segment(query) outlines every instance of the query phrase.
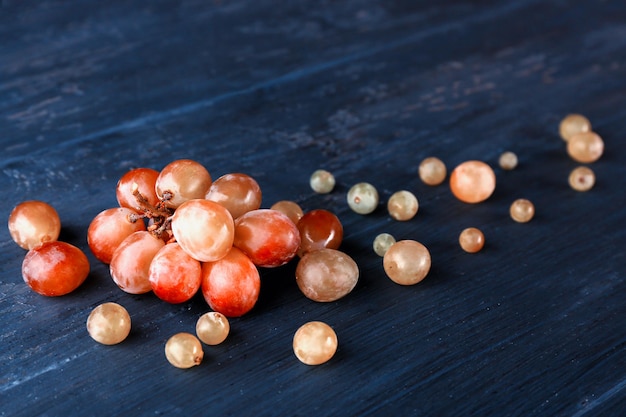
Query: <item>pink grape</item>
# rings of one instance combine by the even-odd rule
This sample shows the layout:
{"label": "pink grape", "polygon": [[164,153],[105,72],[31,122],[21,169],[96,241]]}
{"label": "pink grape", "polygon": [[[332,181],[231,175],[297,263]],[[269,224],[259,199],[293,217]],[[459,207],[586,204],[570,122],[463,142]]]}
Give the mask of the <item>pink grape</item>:
{"label": "pink grape", "polygon": [[201,285],[201,263],[190,256],[182,249],[177,242],[164,245],[156,254],[152,260],[149,271],[149,280],[153,291],[157,297],[169,303],[175,304],[184,302],[190,300],[197,292]]}
{"label": "pink grape", "polygon": [[134,194],[135,186],[140,194],[146,199],[148,203],[154,206],[159,202],[159,198],[157,197],[155,187],[159,172],[153,169],[147,168],[137,168],[129,171],[121,177],[116,186],[116,197],[119,205],[136,211],[141,214],[142,211]]}
{"label": "pink grape", "polygon": [[136,214],[133,210],[123,207],[107,209],[99,213],[92,221],[89,226],[87,234],[88,244],[95,257],[104,263],[110,264],[114,252],[124,239],[136,231],[141,231],[146,229],[145,225],[142,219],[131,222],[128,216]]}
{"label": "pink grape", "polygon": [[215,202],[203,199],[195,199],[184,202],[174,213],[171,224],[173,235],[183,250],[195,259],[204,262],[215,261],[225,256],[232,246],[234,237],[234,223],[231,215],[226,208]]}
{"label": "pink grape", "polygon": [[147,231],[139,231],[133,233],[124,239],[115,251],[110,264],[110,272],[113,280],[123,291],[133,294],[140,294],[149,292],[152,288],[149,279],[149,275],[150,265],[155,255],[165,244],[162,239],[156,237]]}
{"label": "pink grape", "polygon": [[295,224],[283,213],[276,210],[266,209],[252,210],[238,218],[235,222],[235,230],[234,245],[247,254],[255,265],[263,267],[275,267],[285,264],[294,258],[300,245],[300,234]]}
{"label": "pink grape", "polygon": [[68,243],[59,241],[44,243],[31,250],[26,254],[22,266],[22,277],[29,287],[39,294],[47,296],[61,296],[72,292],[84,282],[90,272],[90,264],[82,250]]}
{"label": "pink grape", "polygon": [[162,200],[167,192],[172,196],[165,203],[168,208],[177,208],[185,201],[193,199],[204,199],[212,183],[211,176],[204,166],[195,161],[187,159],[180,159],[170,163],[162,169],[156,181],[155,188],[157,196]]}
{"label": "pink grape", "polygon": [[206,196],[206,199],[219,203],[228,209],[234,219],[236,219],[248,211],[259,209],[261,205],[262,197],[261,189],[257,182],[251,176],[241,173],[231,173],[222,176],[213,182]]}
{"label": "pink grape", "polygon": [[223,314],[228,317],[239,317],[250,311],[254,307],[260,292],[260,276],[257,268],[247,256],[239,249],[233,246],[226,256],[217,261],[204,263],[202,267],[202,293],[209,306],[215,311]]}

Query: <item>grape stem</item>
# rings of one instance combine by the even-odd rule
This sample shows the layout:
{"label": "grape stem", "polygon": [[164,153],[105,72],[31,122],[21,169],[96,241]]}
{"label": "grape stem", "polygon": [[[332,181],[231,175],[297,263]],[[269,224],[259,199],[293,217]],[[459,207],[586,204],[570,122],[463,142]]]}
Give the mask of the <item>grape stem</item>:
{"label": "grape stem", "polygon": [[148,227],[148,231],[152,233],[155,237],[161,238],[163,234],[171,230],[171,223],[173,214],[173,210],[166,207],[165,202],[173,197],[171,192],[165,192],[162,199],[155,205],[152,205],[141,193],[136,186],[133,190],[133,194],[135,197],[140,209],[145,213],[142,215],[130,215],[128,219],[132,222],[136,221],[140,219],[147,218],[151,220],[152,224]]}
{"label": "grape stem", "polygon": [[166,198],[166,197],[155,206],[152,205],[141,193],[138,189],[134,189],[133,193],[140,207],[148,218],[163,217],[169,217],[171,214],[169,210],[165,207],[164,202],[170,199],[172,197]]}
{"label": "grape stem", "polygon": [[170,217],[163,218],[161,223],[159,224],[155,223],[148,228],[148,230],[156,236],[161,237],[164,232],[171,230],[171,223],[173,216],[168,216]]}

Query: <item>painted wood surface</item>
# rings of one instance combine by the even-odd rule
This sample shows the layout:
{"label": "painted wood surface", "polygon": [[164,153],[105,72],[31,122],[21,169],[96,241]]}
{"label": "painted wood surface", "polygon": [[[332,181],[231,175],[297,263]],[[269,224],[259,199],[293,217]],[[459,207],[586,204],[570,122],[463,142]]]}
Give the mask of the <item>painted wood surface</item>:
{"label": "painted wood surface", "polygon": [[[626,7],[623,1],[453,1],[429,2],[366,0],[326,1],[257,1],[17,2],[0,2],[0,211],[6,220],[14,205],[29,198],[47,201],[57,209],[64,223],[61,238],[86,250],[93,268],[87,281],[77,292],[57,299],[35,295],[22,281],[20,268],[25,252],[12,242],[5,226],[0,232],[0,415],[392,415],[622,415],[626,404],[626,286],[624,182],[626,175]],[[305,298],[294,283],[295,263],[262,272],[261,297],[251,314],[231,320],[232,334],[223,345],[205,348],[205,362],[185,372],[168,365],[162,349],[168,337],[180,331],[193,331],[198,316],[209,310],[201,296],[181,305],[168,305],[151,295],[131,296],[116,288],[106,266],[90,255],[85,230],[97,212],[116,205],[115,182],[130,168],[143,166],[159,169],[176,158],[192,158],[204,164],[215,178],[231,171],[253,175],[262,186],[264,208],[283,198],[297,201],[306,210],[325,208],[339,215],[346,231],[342,249],[357,261],[362,276],[353,293],[334,303],[316,303]],[[450,170],[464,160],[481,159],[495,168],[498,186],[487,202],[471,206],[455,200],[447,185],[428,187],[417,178],[418,162],[431,154],[442,158]],[[606,143],[606,154],[592,166],[598,178],[595,188],[584,194],[569,189],[566,177],[575,166],[558,135],[558,121],[571,111],[585,114]],[[423,242],[432,253],[433,269],[422,283],[409,287],[397,286],[384,275],[381,259],[372,251],[372,240],[380,232]],[[304,366],[294,357],[290,343],[297,327],[310,320],[324,320],[338,332],[339,350],[330,362],[317,367]],[[101,346],[88,337],[84,323],[92,307],[107,301],[122,303],[133,317],[133,330],[128,340],[118,346]],[[350,186],[364,180],[377,186],[382,200],[377,212],[364,217],[350,211],[344,197]],[[409,222],[394,222],[386,213],[385,200],[400,188],[413,191],[421,202],[417,216]],[[469,256],[458,247],[458,233],[468,225],[483,229],[488,243],[482,252]],[[517,224],[507,216],[510,203],[521,196],[534,201],[537,215],[529,224]],[[307,182],[317,168],[332,170],[338,182],[334,192],[324,196],[313,193]],[[507,173],[496,166],[498,157],[505,149],[518,153],[518,169]]]}

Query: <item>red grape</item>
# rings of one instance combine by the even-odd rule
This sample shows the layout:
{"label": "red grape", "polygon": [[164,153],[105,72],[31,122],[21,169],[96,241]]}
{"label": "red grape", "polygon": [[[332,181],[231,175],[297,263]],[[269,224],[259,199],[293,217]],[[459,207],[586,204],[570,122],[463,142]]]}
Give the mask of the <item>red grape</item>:
{"label": "red grape", "polygon": [[261,205],[262,195],[261,190],[258,184],[251,176],[241,173],[232,173],[224,175],[216,180],[211,186],[206,196],[206,199],[219,203],[228,209],[234,219],[239,217],[249,211],[258,209]]}
{"label": "red grape", "polygon": [[174,213],[171,224],[172,231],[174,236],[182,248],[193,258],[203,262],[209,262],[217,260],[226,255],[232,246],[234,235],[234,225],[232,217],[226,208],[215,202],[203,199],[194,199],[183,203]]}
{"label": "red grape", "polygon": [[196,294],[200,287],[201,283],[201,266],[200,262],[194,259],[183,250],[177,242],[166,245],[159,250],[151,261],[149,272],[149,280],[153,291],[157,297],[167,302],[174,304],[181,303],[189,300]]}
{"label": "red grape", "polygon": [[235,222],[235,230],[234,245],[247,254],[255,265],[263,267],[275,267],[285,264],[295,256],[300,244],[300,235],[296,226],[286,215],[279,211],[268,209],[260,209],[251,211],[238,218]]}
{"label": "red grape", "polygon": [[133,233],[123,240],[114,253],[110,265],[110,272],[113,280],[123,291],[133,294],[142,294],[152,290],[149,279],[149,271],[152,260],[156,254],[165,244],[162,239],[156,237],[147,231],[139,231]]}
{"label": "red grape", "polygon": [[55,241],[44,243],[28,252],[22,264],[22,273],[24,281],[37,293],[47,296],[59,296],[67,294],[73,291],[83,283],[89,274],[90,264],[85,254],[78,248],[66,242]]}
{"label": "red grape", "polygon": [[134,193],[135,187],[140,194],[146,199],[148,203],[154,206],[159,202],[159,198],[157,197],[155,187],[159,172],[153,169],[147,168],[137,168],[129,171],[121,177],[116,186],[116,197],[120,206],[132,209],[141,214],[142,211]]}
{"label": "red grape", "polygon": [[181,159],[169,163],[160,173],[156,181],[155,189],[158,197],[162,200],[166,194],[171,194],[165,204],[171,208],[176,208],[186,201],[192,199],[204,199],[212,183],[211,176],[204,166],[195,161],[187,159]]}
{"label": "red grape", "polygon": [[247,256],[234,246],[226,256],[217,261],[204,263],[202,267],[202,292],[205,299],[212,309],[229,317],[238,317],[250,311],[254,306],[258,298],[260,290],[260,276],[257,268]]}
{"label": "red grape", "polygon": [[129,216],[135,214],[133,210],[124,207],[107,209],[99,213],[92,221],[89,226],[87,234],[88,243],[91,250],[95,257],[106,264],[110,263],[114,252],[123,240],[132,233],[146,229],[144,222],[140,219],[133,222],[129,220]]}
{"label": "red grape", "polygon": [[309,252],[325,248],[338,249],[342,243],[343,235],[343,227],[338,217],[329,211],[321,209],[317,209],[304,214],[297,225],[301,238],[300,248],[297,250],[300,257]]}

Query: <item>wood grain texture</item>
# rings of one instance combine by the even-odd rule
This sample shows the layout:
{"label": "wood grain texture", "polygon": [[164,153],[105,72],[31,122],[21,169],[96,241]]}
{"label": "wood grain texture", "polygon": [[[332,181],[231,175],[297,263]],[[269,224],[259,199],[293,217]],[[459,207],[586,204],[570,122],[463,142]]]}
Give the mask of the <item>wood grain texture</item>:
{"label": "wood grain texture", "polygon": [[[45,200],[57,208],[63,223],[62,238],[86,250],[93,270],[81,289],[60,299],[40,297],[25,286],[20,270],[24,252],[12,242],[6,228],[0,229],[0,415],[391,415],[620,415],[626,406],[625,258],[626,96],[626,8],[622,1],[451,1],[433,2],[358,0],[312,2],[159,0],[152,2],[0,2],[0,167],[3,196],[0,211],[6,220],[14,204],[30,199]],[[110,278],[107,267],[94,259],[86,244],[86,226],[99,211],[116,205],[115,183],[128,168],[143,166],[159,169],[175,158],[193,158],[204,164],[214,177],[233,171],[254,175],[263,189],[264,208],[281,199],[297,200],[305,209],[324,208],[335,212],[344,223],[345,237],[342,249],[356,260],[362,273],[355,291],[337,302],[322,304],[306,300],[294,283],[294,264],[262,272],[262,293],[252,313],[231,321],[232,334],[222,346],[206,347],[204,364],[185,372],[166,363],[162,347],[170,334],[193,330],[198,316],[209,309],[200,296],[182,305],[167,305],[150,295],[132,296],[119,291]],[[420,160],[436,154],[451,168],[464,160],[481,159],[495,167],[498,184],[495,194],[482,205],[467,205],[454,199],[447,186],[427,187],[416,176]],[[592,166],[599,180],[588,194],[569,190],[566,177],[574,167],[557,132],[559,120],[570,111],[587,115],[607,146],[605,156]],[[401,287],[388,280],[370,244],[379,232],[423,242],[431,251],[434,265],[427,279],[413,287]],[[290,347],[296,327],[310,320],[324,320],[338,332],[339,350],[331,362],[315,368],[298,363]],[[84,323],[91,309],[104,301],[120,302],[134,319],[130,339],[117,346],[100,346],[89,338]],[[347,189],[360,180],[373,183],[382,195],[379,209],[369,217],[352,214],[344,200]],[[400,188],[414,191],[420,202],[419,214],[410,222],[395,222],[386,214],[384,201]],[[480,254],[464,254],[457,244],[458,233],[467,226],[481,227],[488,243]],[[339,184],[331,195],[315,195],[308,186],[309,175],[317,168],[332,170]],[[533,200],[538,212],[530,224],[515,224],[508,216],[508,205],[519,196]],[[517,153],[521,165],[509,173],[496,168],[499,154],[507,149]]]}

